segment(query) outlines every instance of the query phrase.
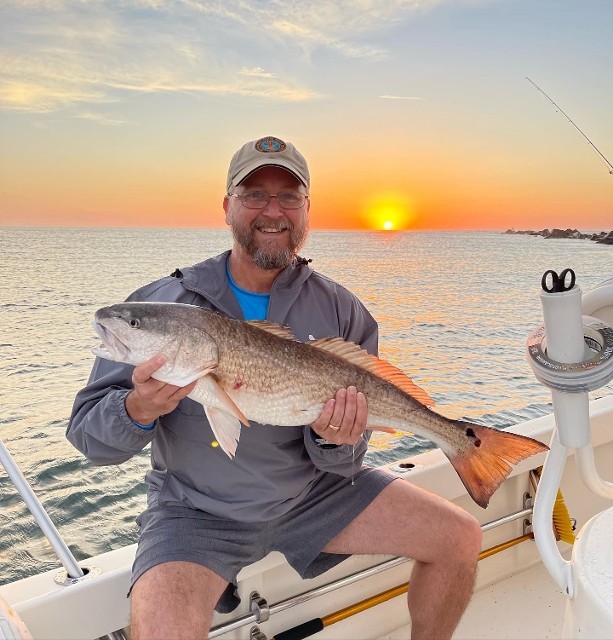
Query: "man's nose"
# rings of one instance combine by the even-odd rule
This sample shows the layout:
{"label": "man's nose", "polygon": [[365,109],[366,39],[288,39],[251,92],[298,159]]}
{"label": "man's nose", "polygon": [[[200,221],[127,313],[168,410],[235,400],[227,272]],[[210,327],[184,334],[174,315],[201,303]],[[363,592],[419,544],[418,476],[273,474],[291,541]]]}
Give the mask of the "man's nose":
{"label": "man's nose", "polygon": [[276,195],[271,195],[268,203],[262,211],[266,212],[267,215],[285,216],[285,211],[279,206],[278,199]]}

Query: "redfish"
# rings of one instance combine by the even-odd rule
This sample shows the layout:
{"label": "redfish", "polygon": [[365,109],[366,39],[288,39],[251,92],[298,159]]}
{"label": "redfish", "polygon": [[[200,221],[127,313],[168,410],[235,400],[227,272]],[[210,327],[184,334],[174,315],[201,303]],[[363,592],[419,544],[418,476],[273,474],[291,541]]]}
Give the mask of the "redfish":
{"label": "redfish", "polygon": [[199,380],[189,397],[202,404],[216,439],[226,455],[234,457],[239,442],[242,425],[249,426],[250,420],[263,424],[283,426],[309,425],[320,415],[326,402],[340,389],[353,385],[366,396],[368,407],[367,429],[416,433],[435,443],[448,458],[474,501],[485,509],[491,496],[512,470],[512,465],[547,449],[546,445],[533,439],[471,423],[449,419],[432,410],[433,399],[403,372],[391,364],[338,337],[325,338],[306,343],[297,342],[290,330],[271,323],[238,321],[198,306],[175,303],[129,302],[102,308],[95,313],[94,326],[103,344],[92,350],[97,356],[137,366],[160,353],[168,360],[152,377],[180,387]]}

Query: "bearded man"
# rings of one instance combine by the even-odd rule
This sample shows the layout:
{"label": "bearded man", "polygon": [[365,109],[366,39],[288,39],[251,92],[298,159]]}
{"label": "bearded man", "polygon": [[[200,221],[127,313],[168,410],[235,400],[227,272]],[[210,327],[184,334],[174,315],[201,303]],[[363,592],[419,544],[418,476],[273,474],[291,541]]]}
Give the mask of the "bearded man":
{"label": "bearded man", "polygon": [[[378,553],[415,558],[409,603],[413,638],[450,638],[472,593],[481,536],[478,521],[457,506],[363,462],[368,442],[366,397],[354,387],[339,390],[324,406],[320,417],[310,425],[280,428],[253,423],[243,433],[233,460],[217,444],[201,405],[187,397],[197,382],[181,388],[155,380],[152,375],[165,362],[160,355],[137,367],[97,358],[88,385],[77,395],[67,433],[68,439],[95,464],[120,464],[151,444],[151,469],[147,474],[147,509],[139,516],[140,538],[133,567],[131,594],[131,635],[135,640],[207,638],[214,610],[227,613],[237,606],[236,584],[238,571],[275,550],[282,553],[303,578],[315,577],[355,553]],[[230,162],[223,207],[234,238],[232,249],[139,289],[128,300],[178,302],[202,306],[241,320],[265,320],[289,327],[301,342],[337,335],[377,354],[377,324],[361,302],[347,289],[315,271],[298,254],[308,231],[310,175],[305,159],[292,144],[271,136],[244,144]]]}

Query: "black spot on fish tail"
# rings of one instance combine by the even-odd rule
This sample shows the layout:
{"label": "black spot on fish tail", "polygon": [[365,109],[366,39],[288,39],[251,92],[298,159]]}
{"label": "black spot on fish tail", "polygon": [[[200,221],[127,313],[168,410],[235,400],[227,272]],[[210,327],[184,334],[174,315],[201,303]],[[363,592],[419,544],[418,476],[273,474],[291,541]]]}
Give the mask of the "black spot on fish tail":
{"label": "black spot on fish tail", "polygon": [[466,435],[474,440],[474,444],[476,447],[480,447],[481,443],[481,441],[476,435],[473,429],[471,428],[467,428],[466,431]]}

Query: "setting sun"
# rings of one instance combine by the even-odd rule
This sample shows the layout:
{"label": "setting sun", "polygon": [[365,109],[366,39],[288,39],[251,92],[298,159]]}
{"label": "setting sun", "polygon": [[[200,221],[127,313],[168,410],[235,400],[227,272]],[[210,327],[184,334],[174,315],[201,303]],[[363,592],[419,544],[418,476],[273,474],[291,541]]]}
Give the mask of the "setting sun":
{"label": "setting sun", "polygon": [[409,228],[415,219],[414,207],[407,197],[403,194],[395,192],[378,193],[371,198],[365,203],[364,218],[365,223],[368,228],[390,231]]}

